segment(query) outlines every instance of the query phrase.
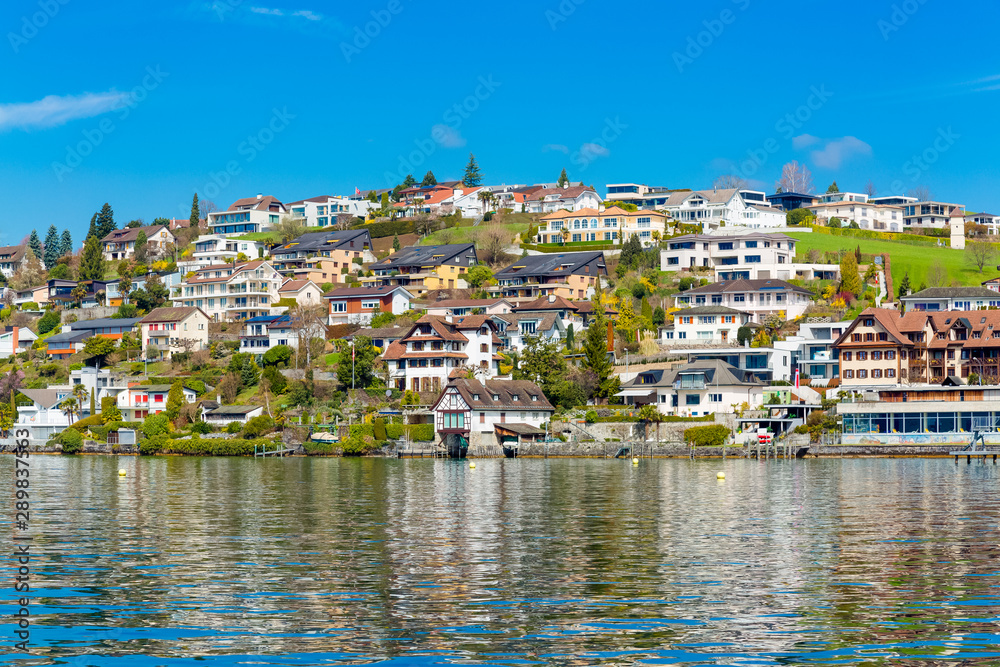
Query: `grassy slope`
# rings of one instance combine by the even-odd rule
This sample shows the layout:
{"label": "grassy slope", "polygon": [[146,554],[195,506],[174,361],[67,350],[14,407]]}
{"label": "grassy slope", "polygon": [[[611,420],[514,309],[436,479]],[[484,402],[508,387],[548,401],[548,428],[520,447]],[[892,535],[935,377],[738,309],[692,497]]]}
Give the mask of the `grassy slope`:
{"label": "grassy slope", "polygon": [[928,270],[938,261],[945,267],[948,276],[946,284],[950,285],[954,281],[966,286],[978,286],[984,281],[995,277],[997,273],[995,265],[986,265],[982,274],[966,258],[964,251],[947,248],[917,246],[888,241],[876,241],[811,233],[799,234],[788,234],[799,241],[796,246],[797,261],[805,262],[808,250],[815,249],[822,251],[853,250],[859,246],[864,254],[886,253],[890,256],[893,282],[897,288],[905,273],[909,272],[911,284],[914,290],[927,281]]}
{"label": "grassy slope", "polygon": [[[446,243],[466,243],[473,242],[474,236],[480,228],[492,223],[481,223],[480,227],[457,227],[435,232],[421,241],[420,245],[445,245]],[[527,231],[530,225],[530,222],[505,222],[500,225],[513,234],[519,234]]]}

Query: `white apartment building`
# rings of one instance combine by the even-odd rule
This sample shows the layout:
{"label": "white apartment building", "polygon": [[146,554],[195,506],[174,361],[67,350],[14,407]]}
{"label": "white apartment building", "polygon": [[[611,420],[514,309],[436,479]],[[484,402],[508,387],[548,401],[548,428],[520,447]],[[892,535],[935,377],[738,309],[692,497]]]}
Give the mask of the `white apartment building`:
{"label": "white apartment building", "polygon": [[922,201],[904,205],[903,212],[904,230],[927,228],[935,228],[939,229],[949,227],[951,216],[958,211],[965,218],[965,205],[954,204],[932,201]]}
{"label": "white apartment building", "polygon": [[853,221],[862,229],[898,232],[903,231],[903,207],[892,205],[874,204],[862,201],[846,200],[823,202],[805,208],[813,212],[819,224],[826,225],[830,219],[837,217],[841,222],[841,226],[848,226]]}
{"label": "white apartment building", "polygon": [[684,309],[673,313],[673,326],[660,327],[660,342],[667,346],[702,344],[735,344],[739,328],[748,324],[751,317],[748,313],[722,306],[705,305]]}
{"label": "white apartment building", "polygon": [[917,311],[925,312],[964,311],[995,309],[1000,308],[1000,296],[997,292],[986,287],[973,287],[939,287],[927,288],[900,298],[906,312]]}
{"label": "white apartment building", "polygon": [[987,227],[989,235],[994,236],[1000,233],[1000,216],[987,213],[966,214],[965,218],[966,222],[977,224]]}
{"label": "white apartment building", "polygon": [[258,260],[250,262],[209,266],[198,269],[193,277],[186,277],[173,291],[171,299],[175,306],[201,308],[214,321],[242,320],[261,315],[268,315],[280,299],[279,292],[284,279],[267,260]]}
{"label": "white apartment building", "polygon": [[240,339],[240,351],[250,353],[261,356],[274,347],[281,345],[297,348],[299,340],[297,330],[293,329],[291,317],[286,314],[254,317],[244,321]]}
{"label": "white apartment building", "polygon": [[488,315],[473,315],[452,319],[430,316],[422,317],[401,340],[391,343],[382,355],[387,364],[392,384],[400,390],[439,393],[448,383],[453,372],[467,369],[480,378],[489,379],[499,375],[499,351],[502,343],[496,332],[496,325]]}
{"label": "white apartment building", "polygon": [[717,283],[691,289],[674,295],[676,307],[681,308],[708,305],[723,306],[750,313],[755,323],[763,323],[767,316],[774,314],[784,320],[792,320],[804,314],[811,301],[812,293],[808,290],[777,279],[768,280],[736,280]]}
{"label": "white apartment building", "polygon": [[[819,386],[826,386],[830,380],[840,377],[839,354],[833,345],[853,323],[854,321],[826,322],[804,322],[800,325],[797,335],[788,337],[783,341],[774,342],[774,348],[790,350],[792,357],[792,363],[800,372],[801,376],[809,378],[808,385]],[[807,384],[803,379],[802,384]]]}
{"label": "white apartment building", "polygon": [[284,204],[274,197],[259,194],[255,197],[237,200],[225,211],[217,211],[208,214],[208,225],[213,234],[229,237],[252,233],[271,231],[289,211]]}
{"label": "white apartment building", "polygon": [[767,265],[781,265],[790,264],[794,261],[796,240],[784,234],[769,234],[754,232],[745,234],[727,236],[694,234],[670,238],[661,251],[661,271],[675,271],[697,267],[710,268],[725,268],[756,264]]}
{"label": "white apartment building", "polygon": [[31,432],[30,439],[46,441],[70,426],[70,415],[63,411],[59,405],[71,394],[71,387],[67,385],[51,386],[46,389],[19,389],[15,400],[17,408],[17,419],[14,428],[26,428]]}
{"label": "white apartment building", "polygon": [[[82,386],[86,388],[89,394],[94,393],[95,408],[99,410],[102,398],[115,397],[128,388],[127,382],[114,377],[109,369],[87,366],[70,372],[70,387]],[[90,416],[89,403],[89,398],[81,406],[83,416]]]}
{"label": "white apartment building", "polygon": [[371,210],[381,208],[379,204],[374,203],[366,199],[353,199],[341,196],[320,196],[286,204],[290,217],[301,221],[306,227],[315,228],[323,228],[335,225],[339,215],[365,218]]}
{"label": "white apartment building", "polygon": [[233,264],[241,253],[249,260],[254,260],[268,255],[268,244],[264,242],[238,240],[224,236],[212,234],[199,236],[193,244],[193,250],[190,256],[184,257],[178,262],[178,267],[185,272],[195,271],[205,267],[222,264]]}
{"label": "white apartment building", "polygon": [[672,220],[687,224],[701,224],[704,231],[724,227],[773,228],[786,226],[786,217],[784,212],[755,201],[747,201],[741,191],[734,189],[714,189],[701,191],[675,191],[670,194],[664,205],[657,208],[666,212]]}
{"label": "white apartment building", "polygon": [[620,392],[615,395],[621,398],[629,405],[655,405],[659,412],[668,416],[695,417],[715,413],[732,412],[732,406],[747,403],[751,409],[758,407],[762,404],[764,382],[751,371],[745,370],[719,359],[694,360],[674,370],[654,370],[642,371],[623,384]]}

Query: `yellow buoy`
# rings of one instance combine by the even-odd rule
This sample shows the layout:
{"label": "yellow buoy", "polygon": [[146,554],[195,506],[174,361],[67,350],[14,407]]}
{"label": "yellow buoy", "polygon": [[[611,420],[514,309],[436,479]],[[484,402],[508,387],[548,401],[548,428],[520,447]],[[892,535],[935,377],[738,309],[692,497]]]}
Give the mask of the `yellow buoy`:
{"label": "yellow buoy", "polygon": [[119,469],[118,474],[118,475],[123,477],[127,475],[127,471],[124,469]]}
{"label": "yellow buoy", "polygon": [[722,480],[724,480],[726,476],[724,472],[718,472],[717,475],[717,479]]}
{"label": "yellow buoy", "polygon": [[632,461],[633,465],[638,465],[639,463],[639,459],[637,458],[633,458]]}
{"label": "yellow buoy", "polygon": [[476,464],[474,462],[470,462],[469,466],[471,470],[476,468]]}

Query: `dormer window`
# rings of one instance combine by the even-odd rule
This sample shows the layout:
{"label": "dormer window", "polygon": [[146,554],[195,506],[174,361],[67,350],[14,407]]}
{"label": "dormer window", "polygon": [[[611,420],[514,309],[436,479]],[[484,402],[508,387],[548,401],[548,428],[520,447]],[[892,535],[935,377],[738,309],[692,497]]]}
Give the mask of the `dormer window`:
{"label": "dormer window", "polygon": [[538,396],[537,395],[533,395],[532,394],[531,399],[533,402],[537,402],[538,398]]}
{"label": "dormer window", "polygon": [[492,397],[493,401],[498,401],[500,400],[500,396],[494,393]]}
{"label": "dormer window", "polygon": [[473,398],[474,401],[479,401],[480,399],[480,395],[478,394],[473,394],[472,398]]}
{"label": "dormer window", "polygon": [[512,400],[512,401],[516,402],[519,400],[519,396],[515,394],[511,396]]}

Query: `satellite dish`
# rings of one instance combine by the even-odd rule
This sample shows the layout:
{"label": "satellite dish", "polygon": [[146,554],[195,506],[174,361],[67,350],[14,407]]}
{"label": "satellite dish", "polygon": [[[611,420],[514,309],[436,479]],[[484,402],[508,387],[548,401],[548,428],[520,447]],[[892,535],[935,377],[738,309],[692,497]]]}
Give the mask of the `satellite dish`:
{"label": "satellite dish", "polygon": [[391,398],[392,394],[392,393],[391,389],[387,389],[385,393],[385,394],[387,398]]}

